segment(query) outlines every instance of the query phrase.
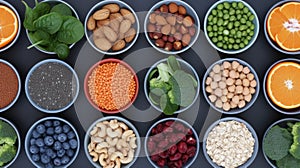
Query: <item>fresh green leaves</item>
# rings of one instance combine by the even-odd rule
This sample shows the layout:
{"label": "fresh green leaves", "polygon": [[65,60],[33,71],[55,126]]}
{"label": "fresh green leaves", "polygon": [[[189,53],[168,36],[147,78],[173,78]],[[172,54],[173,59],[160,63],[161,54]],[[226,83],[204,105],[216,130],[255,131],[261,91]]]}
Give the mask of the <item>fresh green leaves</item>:
{"label": "fresh green leaves", "polygon": [[26,8],[25,14],[25,18],[23,23],[24,27],[28,30],[28,35],[33,44],[27,48],[37,47],[43,50],[56,53],[60,59],[66,59],[70,52],[69,45],[70,45],[79,41],[83,37],[84,33],[84,28],[82,23],[76,18],[72,14],[72,10],[66,5],[62,3],[58,3],[52,7],[48,2],[42,2],[40,3],[35,0],[35,6],[32,10],[26,3],[27,2],[22,1]]}
{"label": "fresh green leaves", "polygon": [[300,159],[300,122],[297,122],[297,123],[293,125],[292,130],[292,132],[291,132],[293,136],[293,143],[289,151],[292,156],[297,159]]}
{"label": "fresh green leaves", "polygon": [[196,89],[199,85],[192,75],[182,70],[180,65],[177,59],[173,56],[169,56],[166,63],[160,63],[150,74],[148,79],[149,83],[149,98],[153,104],[161,106],[160,107],[166,115],[171,115],[181,107],[186,107],[190,105],[193,101],[196,95]]}
{"label": "fresh green leaves", "polygon": [[273,160],[279,160],[288,155],[289,150],[292,143],[292,134],[285,129],[280,127],[277,125],[270,129],[263,142],[264,151],[269,158]]}

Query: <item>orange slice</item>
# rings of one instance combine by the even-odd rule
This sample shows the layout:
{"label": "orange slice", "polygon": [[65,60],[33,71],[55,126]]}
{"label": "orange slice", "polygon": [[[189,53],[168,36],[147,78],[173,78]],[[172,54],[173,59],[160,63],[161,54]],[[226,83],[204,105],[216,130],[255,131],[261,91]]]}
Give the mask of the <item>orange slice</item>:
{"label": "orange slice", "polygon": [[293,62],[281,62],[273,67],[270,71],[267,77],[267,93],[272,102],[278,106],[285,109],[292,109],[300,107],[300,64]]}
{"label": "orange slice", "polygon": [[18,31],[18,20],[15,13],[9,8],[7,6],[1,5],[0,6],[0,44],[0,48],[2,48],[9,44],[16,36]]}
{"label": "orange slice", "polygon": [[283,5],[272,10],[267,19],[267,30],[270,37],[273,40],[283,49],[287,51],[296,51],[300,50],[300,3],[298,2],[288,2]]}

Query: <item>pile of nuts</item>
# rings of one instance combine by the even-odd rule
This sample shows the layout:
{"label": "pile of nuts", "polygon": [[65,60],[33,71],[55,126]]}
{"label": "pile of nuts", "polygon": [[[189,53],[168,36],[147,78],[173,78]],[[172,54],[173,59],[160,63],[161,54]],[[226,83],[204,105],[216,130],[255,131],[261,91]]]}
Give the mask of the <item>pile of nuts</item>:
{"label": "pile of nuts", "polygon": [[137,147],[137,142],[136,144],[137,139],[135,133],[124,123],[117,120],[111,120],[109,121],[103,121],[96,124],[90,133],[90,142],[88,146],[88,151],[94,162],[99,162],[103,168],[120,168],[122,164],[127,164],[134,160],[135,154],[135,150]]}
{"label": "pile of nuts", "polygon": [[152,13],[150,14],[148,19],[149,21],[147,28],[148,35],[150,39],[155,40],[155,45],[160,48],[162,48],[167,51],[177,51],[189,45],[193,36],[195,36],[197,30],[196,27],[197,25],[194,24],[194,20],[191,16],[187,14],[187,11],[185,7],[181,5],[177,5],[176,3],[172,2],[171,3],[162,5]]}
{"label": "pile of nuts", "polygon": [[245,163],[252,155],[254,151],[255,140],[252,134],[249,130],[245,124],[237,121],[226,121],[221,122],[210,131],[207,138],[206,142],[206,146],[207,154],[209,155],[213,162],[220,166],[227,168],[233,168],[238,167]]}
{"label": "pile of nuts", "polygon": [[246,106],[246,103],[249,103],[252,99],[253,95],[256,91],[257,82],[254,75],[250,70],[249,67],[243,65],[236,61],[229,62],[225,60],[222,64],[218,64],[214,66],[205,81],[206,87],[206,92],[209,94],[208,97],[211,103],[214,103],[215,107],[228,111],[235,108],[242,108]]}
{"label": "pile of nuts", "polygon": [[158,124],[152,129],[149,137],[147,143],[147,149],[149,153],[151,159],[157,166],[162,167],[166,166],[170,167],[179,168],[183,167],[189,160],[195,156],[197,149],[197,141],[195,136],[192,130],[180,122],[176,122],[172,120],[169,120]]}
{"label": "pile of nuts", "polygon": [[93,40],[96,47],[103,51],[107,51],[111,49],[113,51],[118,51],[124,49],[127,43],[129,43],[133,41],[136,35],[136,29],[133,27],[136,22],[135,16],[133,14],[130,10],[124,8],[120,8],[119,4],[112,4],[114,3],[105,5],[90,16],[88,20],[86,25],[88,30],[93,31]]}

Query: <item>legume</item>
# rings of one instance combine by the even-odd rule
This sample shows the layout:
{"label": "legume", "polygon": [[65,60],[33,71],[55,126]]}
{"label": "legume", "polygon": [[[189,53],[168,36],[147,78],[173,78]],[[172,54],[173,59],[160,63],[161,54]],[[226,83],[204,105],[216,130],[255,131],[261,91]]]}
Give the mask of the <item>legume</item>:
{"label": "legume", "polygon": [[88,85],[89,89],[89,93],[91,97],[91,99],[100,109],[104,109],[110,111],[117,110],[122,108],[129,104],[135,95],[136,89],[136,84],[133,73],[127,68],[119,63],[109,62],[111,63],[105,63],[96,67],[92,72],[89,78]]}

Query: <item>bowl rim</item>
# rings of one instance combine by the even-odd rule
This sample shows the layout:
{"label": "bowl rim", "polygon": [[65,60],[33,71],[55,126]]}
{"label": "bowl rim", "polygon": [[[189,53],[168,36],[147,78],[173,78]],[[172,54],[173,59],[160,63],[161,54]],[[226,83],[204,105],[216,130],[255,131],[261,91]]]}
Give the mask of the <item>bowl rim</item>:
{"label": "bowl rim", "polygon": [[[57,59],[45,59],[47,60],[43,60],[35,64],[29,71],[26,77],[25,82],[25,93],[27,98],[31,105],[35,107],[37,109],[42,112],[51,114],[58,113],[62,112],[66,110],[73,105],[77,98],[79,94],[79,87],[80,89],[79,79],[77,74],[73,68],[65,62]],[[74,96],[73,95],[73,100],[66,106],[60,109],[54,110],[48,110],[41,107],[36,104],[31,98],[29,94],[28,87],[28,85],[29,79],[34,71],[39,67],[46,63],[57,63],[62,65],[71,71],[73,75],[73,78],[71,79],[75,79],[76,83],[76,92]]]}
{"label": "bowl rim", "polygon": [[30,161],[35,167],[40,167],[40,165],[34,161],[32,159],[30,155],[29,148],[30,139],[32,131],[34,130],[37,125],[45,121],[50,120],[57,120],[66,124],[71,127],[76,137],[77,141],[77,145],[78,145],[76,150],[74,154],[72,160],[71,158],[69,162],[67,165],[63,166],[59,166],[58,168],[68,167],[69,166],[74,162],[78,155],[80,150],[80,138],[77,131],[73,125],[68,121],[62,118],[58,117],[51,116],[49,117],[45,117],[40,119],[33,123],[33,124],[29,129],[26,134],[25,141],[24,140],[25,152],[27,157]]}
{"label": "bowl rim", "polygon": [[18,39],[21,32],[22,22],[21,24],[21,19],[18,12],[14,7],[14,6],[9,3],[9,2],[2,0],[4,1],[0,1],[0,5],[3,5],[8,7],[13,11],[16,16],[18,20],[18,28],[17,33],[13,40],[8,44],[2,48],[0,48],[0,53],[8,49],[16,43],[17,39]]}
{"label": "bowl rim", "polygon": [[269,126],[265,132],[264,133],[262,140],[262,147],[263,155],[265,159],[268,163],[270,166],[275,168],[276,166],[273,164],[271,158],[270,160],[268,156],[267,156],[263,147],[264,145],[264,140],[270,129],[276,125],[289,121],[300,122],[300,119],[296,118],[284,118],[279,120],[278,120],[274,122],[270,125]]}
{"label": "bowl rim", "polygon": [[[105,0],[101,1],[96,4],[91,8],[86,16],[85,20],[84,25],[85,36],[88,42],[92,47],[93,48],[100,53],[107,55],[118,55],[123,53],[129,50],[136,42],[139,36],[140,30],[140,25],[138,17],[136,14],[136,13],[130,5],[122,1],[118,0]],[[87,25],[86,27],[89,18],[96,9],[100,9],[103,5],[110,4],[112,3],[116,3],[116,4],[124,6],[126,8],[131,11],[131,12],[134,16],[136,21],[133,25],[136,25],[136,31],[135,38],[130,42],[128,46],[119,51],[113,52],[105,51],[101,50],[95,46],[93,41],[90,39],[88,31],[89,32],[91,31],[87,30]]]}
{"label": "bowl rim", "polygon": [[[62,3],[66,5],[70,8],[73,13],[74,16],[75,14],[74,18],[75,16],[79,21],[80,19],[77,13],[77,12],[70,4],[65,1],[61,0],[44,0],[38,3],[47,2],[52,3],[50,2],[57,3]],[[57,53],[54,52],[46,51],[39,47],[37,46],[39,45],[33,47],[35,48],[39,51],[44,53],[53,55]],[[28,41],[29,39],[30,44],[33,44],[32,41],[29,36],[29,32],[26,28],[25,30],[26,34]],[[69,45],[69,49],[70,49],[77,43],[72,43],[74,44]]]}
{"label": "bowl rim", "polygon": [[[113,58],[108,58],[106,59],[100,60],[90,67],[85,76],[84,81],[84,90],[85,96],[86,98],[93,107],[99,111],[102,112],[109,114],[114,114],[122,112],[129,108],[134,102],[136,99],[138,95],[139,89],[139,81],[136,73],[132,67],[127,63],[125,61]],[[131,101],[128,104],[121,108],[116,110],[108,110],[102,109],[95,104],[91,99],[89,94],[88,83],[89,77],[95,68],[106,63],[118,63],[121,65],[122,65],[131,72],[134,76],[134,80],[136,84],[136,89],[135,94]]]}
{"label": "bowl rim", "polygon": [[251,133],[255,141],[254,146],[253,152],[251,157],[244,163],[240,166],[238,167],[248,167],[252,164],[256,157],[258,153],[259,147],[259,143],[257,134],[253,127],[246,121],[240,118],[234,117],[224,117],[226,118],[219,119],[212,123],[206,131],[203,138],[202,149],[203,147],[203,153],[206,159],[210,164],[212,166],[217,168],[221,168],[216,163],[212,161],[210,157],[207,153],[206,148],[206,142],[208,135],[214,127],[215,127],[221,122],[236,121],[242,123],[246,125],[248,129]]}
{"label": "bowl rim", "polygon": [[3,63],[11,68],[14,72],[17,78],[18,82],[18,90],[16,95],[13,101],[5,107],[4,108],[0,108],[0,113],[3,112],[4,112],[13,106],[17,101],[20,95],[21,89],[21,84],[22,86],[20,76],[18,72],[14,66],[10,63],[9,62],[2,59],[0,59],[0,63]]}
{"label": "bowl rim", "polygon": [[[204,20],[204,33],[207,40],[213,48],[223,53],[230,54],[238,54],[243,52],[250,48],[255,42],[257,39],[259,33],[260,27],[259,19],[255,11],[247,2],[239,0],[221,0],[216,2],[207,10]],[[225,50],[218,47],[211,41],[208,35],[206,26],[207,24],[208,17],[212,10],[219,4],[226,2],[241,2],[251,11],[255,18],[253,22],[257,25],[255,25],[254,34],[252,38],[249,42],[249,44],[244,47],[244,48],[236,50]]]}
{"label": "bowl rim", "polygon": [[130,168],[135,162],[139,156],[141,149],[141,140],[140,135],[136,127],[128,120],[124,118],[117,116],[105,116],[107,117],[103,117],[99,118],[92,123],[88,128],[85,134],[84,141],[84,151],[87,158],[93,166],[97,167],[98,168],[102,168],[102,166],[92,161],[92,159],[89,153],[88,152],[88,145],[90,141],[90,133],[95,125],[100,122],[105,121],[113,120],[115,119],[119,121],[124,122],[135,134],[137,139],[136,140],[137,147],[135,150],[134,158],[130,163],[121,165],[122,168]]}
{"label": "bowl rim", "polygon": [[286,3],[293,2],[300,2],[300,0],[283,0],[285,1],[280,1],[276,3],[270,8],[269,9],[266,15],[265,14],[264,23],[264,33],[266,38],[268,42],[273,48],[282,53],[292,55],[300,54],[300,53],[299,49],[298,51],[287,51],[281,48],[271,40],[268,34],[267,28],[267,24],[268,18],[270,14],[275,8],[280,6]]}
{"label": "bowl rim", "polygon": [[273,67],[280,63],[285,62],[294,62],[300,64],[300,60],[299,60],[295,58],[284,58],[286,59],[282,59],[275,62],[269,67],[264,76],[263,85],[263,90],[264,96],[270,106],[278,112],[283,113],[281,114],[291,115],[295,115],[300,114],[300,110],[299,107],[295,109],[298,109],[298,111],[293,112],[295,111],[289,112],[284,110],[284,109],[277,106],[271,101],[273,100],[270,100],[269,95],[268,97],[266,86],[267,80],[269,73]]}
{"label": "bowl rim", "polygon": [[[186,61],[181,58],[176,57],[176,60],[181,64],[183,64],[188,67],[187,68],[193,72],[193,76],[195,77],[198,84],[197,88],[196,89],[196,93],[192,103],[188,106],[178,110],[173,113],[175,114],[181,113],[189,109],[195,103],[199,96],[200,88],[200,84],[201,86],[200,80],[198,74],[192,65],[190,64]],[[144,79],[144,93],[148,102],[150,103],[152,107],[158,111],[163,113],[163,110],[159,107],[157,106],[150,100],[148,90],[148,79],[150,74],[153,69],[157,67],[158,64],[165,62],[167,62],[167,59],[169,58],[165,58],[158,61],[151,66],[147,72]]]}
{"label": "bowl rim", "polygon": [[170,120],[175,122],[179,122],[190,128],[192,130],[195,137],[197,143],[196,148],[196,152],[193,158],[188,162],[187,163],[184,167],[189,167],[194,163],[198,156],[200,149],[200,141],[197,133],[193,126],[191,125],[186,121],[182,119],[178,118],[168,117],[170,118],[164,118],[157,121],[153,124],[151,126],[148,130],[146,134],[144,144],[144,148],[147,159],[151,164],[153,166],[156,168],[160,168],[151,160],[150,155],[148,151],[147,142],[150,135],[152,129],[160,123],[167,121],[171,121]]}
{"label": "bowl rim", "polygon": [[21,151],[22,144],[21,143],[21,139],[19,131],[15,125],[15,124],[10,121],[9,120],[2,117],[0,117],[0,121],[3,121],[7,123],[13,128],[17,135],[17,143],[18,143],[17,147],[17,151],[13,159],[5,165],[4,164],[3,168],[8,168],[15,162],[19,155]]}
{"label": "bowl rim", "polygon": [[[162,0],[164,1],[160,1],[153,5],[147,13],[147,14],[144,21],[144,33],[146,38],[148,42],[153,48],[162,53],[170,55],[174,55],[182,53],[186,51],[192,47],[198,39],[200,32],[200,28],[201,24],[200,21],[199,16],[192,6],[190,6],[187,2],[179,0]],[[190,16],[194,15],[196,16],[192,18],[195,20],[196,29],[196,33],[193,38],[194,38],[193,41],[191,41],[189,45],[185,47],[180,50],[176,51],[167,51],[163,49],[157,47],[151,39],[149,38],[147,30],[147,26],[150,14],[157,8],[161,5],[164,4],[168,4],[172,2],[181,5],[182,5],[190,10],[191,10]]]}
{"label": "bowl rim", "polygon": [[[233,114],[238,114],[244,112],[253,106],[253,105],[257,99],[260,91],[260,83],[259,78],[255,70],[250,64],[245,61],[241,59],[235,58],[224,58],[226,59],[222,59],[215,62],[208,68],[207,69],[203,78],[202,85],[202,87],[203,95],[210,106],[211,107],[215,110],[221,113],[226,114],[232,115]],[[236,61],[243,65],[248,67],[249,68],[251,73],[253,73],[254,77],[254,78],[256,81],[257,82],[256,91],[253,96],[250,102],[246,103],[246,106],[240,109],[235,108],[228,111],[223,111],[225,110],[215,107],[215,105],[208,99],[208,95],[206,92],[206,79],[214,66],[222,63],[226,61],[231,62]]]}

